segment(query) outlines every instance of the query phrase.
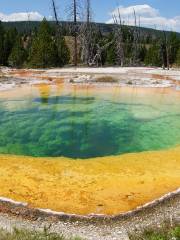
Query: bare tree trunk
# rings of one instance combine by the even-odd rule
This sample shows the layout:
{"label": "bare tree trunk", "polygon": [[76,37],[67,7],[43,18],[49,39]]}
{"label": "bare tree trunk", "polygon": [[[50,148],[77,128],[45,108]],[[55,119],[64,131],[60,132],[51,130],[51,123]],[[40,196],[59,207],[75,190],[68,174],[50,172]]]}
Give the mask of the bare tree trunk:
{"label": "bare tree trunk", "polygon": [[74,26],[74,65],[77,66],[78,60],[78,48],[77,44],[78,46],[77,37],[78,37],[77,34],[78,36],[77,31],[77,0],[73,0],[73,10]]}
{"label": "bare tree trunk", "polygon": [[137,48],[137,54],[138,60],[137,58],[139,65],[140,63],[140,53],[142,45],[141,38],[141,20],[139,15],[139,17],[138,32],[138,40],[137,45],[138,43]]}
{"label": "bare tree trunk", "polygon": [[106,43],[105,45],[101,46],[98,44],[96,44],[97,50],[95,55],[92,61],[92,65],[96,65],[98,67],[103,65],[102,59],[102,55],[104,51],[106,51],[109,46],[113,44],[113,41]]}
{"label": "bare tree trunk", "polygon": [[90,13],[90,0],[87,0],[87,22],[88,26],[90,22],[90,16],[91,18]]}
{"label": "bare tree trunk", "polygon": [[56,23],[56,33],[57,37],[61,37],[62,35],[61,27],[62,27],[61,23],[59,21],[57,10],[56,4],[55,1],[56,0],[52,0],[52,5],[54,16]]}
{"label": "bare tree trunk", "polygon": [[85,6],[84,21],[82,25],[81,26],[80,32],[81,50],[81,58],[82,62],[88,65],[89,65],[92,59],[92,56],[93,46],[95,46],[92,35],[93,28],[91,22],[91,4],[90,0],[85,0],[86,5]]}
{"label": "bare tree trunk", "polygon": [[165,60],[164,53],[164,45],[162,41],[160,44],[160,52],[162,63],[162,67],[164,71],[166,66]]}
{"label": "bare tree trunk", "polygon": [[86,12],[87,16],[86,23],[87,27],[86,25],[87,29],[87,34],[86,32],[87,36],[87,51],[86,62],[88,66],[90,59],[90,39],[91,41],[90,37],[91,39],[90,34],[91,36],[90,30],[91,32],[90,25],[90,0],[87,0],[87,14]]}
{"label": "bare tree trunk", "polygon": [[56,8],[55,0],[52,0],[52,4],[54,16],[55,17],[56,25],[59,25],[59,22]]}
{"label": "bare tree trunk", "polygon": [[170,69],[169,56],[169,48],[167,44],[166,48],[167,60],[167,69],[169,70]]}
{"label": "bare tree trunk", "polygon": [[166,66],[169,71],[170,68],[169,53],[169,48],[168,43],[167,36],[165,31],[163,31],[164,33],[164,39],[165,47],[166,61]]}
{"label": "bare tree trunk", "polygon": [[61,56],[61,47],[59,47],[60,42],[59,42],[62,37],[61,25],[58,18],[57,9],[56,5],[55,0],[52,0],[52,5],[54,16],[56,23],[56,39],[58,48],[57,53],[58,56]]}
{"label": "bare tree trunk", "polygon": [[115,35],[116,52],[117,58],[117,64],[121,66],[122,68],[124,65],[124,60],[125,56],[124,51],[123,34],[122,23],[121,16],[119,8],[118,9],[118,18],[119,18],[117,21],[117,17],[114,15],[113,17],[114,23],[116,26],[114,35]]}
{"label": "bare tree trunk", "polygon": [[136,65],[138,60],[138,41],[139,37],[137,24],[137,18],[135,10],[134,11],[134,25],[135,25],[133,33],[133,54],[132,61],[133,65]]}
{"label": "bare tree trunk", "polygon": [[169,54],[169,48],[167,38],[166,36],[166,56],[167,68],[169,71],[170,67]]}

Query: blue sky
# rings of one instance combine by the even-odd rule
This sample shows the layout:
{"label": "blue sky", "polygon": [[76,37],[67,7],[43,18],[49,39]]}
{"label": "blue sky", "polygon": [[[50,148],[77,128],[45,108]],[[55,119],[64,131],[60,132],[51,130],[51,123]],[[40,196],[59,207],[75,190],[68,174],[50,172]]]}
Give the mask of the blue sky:
{"label": "blue sky", "polygon": [[[142,17],[142,25],[148,25],[148,20],[150,23],[151,19],[147,20],[146,15],[146,14],[151,17],[156,17],[153,21],[153,25],[157,20],[157,28],[160,28],[160,25],[162,25],[169,21],[171,25],[167,24],[169,29],[173,25],[176,30],[180,31],[180,0],[121,0],[92,0],[93,16],[94,20],[100,22],[105,22],[110,21],[111,17],[111,12],[119,6],[123,6],[122,10],[124,13],[124,18],[126,22],[127,20],[126,11],[129,12],[128,6],[134,8],[138,5],[142,6],[146,5],[146,10],[148,5],[150,10],[142,11],[138,8],[138,14]],[[44,16],[48,16],[52,15],[51,4],[51,0],[0,0],[0,7],[0,19],[4,19],[1,16],[8,15],[13,13],[32,12],[37,12]],[[65,16],[63,13],[64,8],[66,7],[71,0],[56,0],[58,6],[61,11],[60,11],[65,20]],[[175,16],[179,16],[179,18],[174,20]],[[162,21],[160,21],[160,16],[161,18]],[[155,15],[156,10],[156,16]],[[143,19],[145,17],[146,19]]]}

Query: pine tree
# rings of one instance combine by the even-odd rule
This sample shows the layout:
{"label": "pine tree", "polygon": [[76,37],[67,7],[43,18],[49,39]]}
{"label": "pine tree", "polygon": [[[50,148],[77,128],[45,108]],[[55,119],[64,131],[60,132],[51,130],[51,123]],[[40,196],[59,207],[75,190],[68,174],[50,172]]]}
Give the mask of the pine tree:
{"label": "pine tree", "polygon": [[[106,53],[106,64],[111,65],[116,65],[116,61],[117,63],[116,58],[117,60],[116,51],[116,45],[114,44],[112,44],[107,48]],[[111,38],[111,42],[112,40],[114,38]]]}
{"label": "pine tree", "polygon": [[116,58],[115,47],[114,46],[110,46],[107,50],[106,57],[106,63],[109,65],[115,65],[116,63]]}
{"label": "pine tree", "polygon": [[1,22],[0,23],[0,65],[3,65],[4,63],[4,29]]}
{"label": "pine tree", "polygon": [[15,43],[12,49],[12,51],[8,59],[8,62],[10,66],[15,67],[22,67],[24,63],[27,58],[27,55],[25,49],[24,49],[22,40],[21,36],[17,35]]}
{"label": "pine tree", "polygon": [[39,68],[54,67],[57,65],[58,59],[57,48],[55,42],[55,41],[52,36],[52,29],[46,19],[44,19],[41,24],[38,32],[37,35],[33,41],[30,53],[29,62],[30,66],[32,67]]}
{"label": "pine tree", "polygon": [[146,46],[144,45],[142,45],[139,49],[139,56],[138,57],[141,63],[143,63],[145,59],[147,52]]}
{"label": "pine tree", "polygon": [[173,65],[171,64],[175,63],[177,54],[178,52],[178,50],[180,46],[180,39],[178,38],[176,33],[171,33],[168,41],[169,47],[169,56],[170,64]]}
{"label": "pine tree", "polygon": [[16,37],[18,34],[16,29],[14,28],[11,29],[5,32],[4,39],[3,48],[4,46],[4,60],[3,64],[6,65],[8,65],[8,60],[13,48],[14,44],[14,39],[16,39]]}
{"label": "pine tree", "polygon": [[57,62],[57,66],[61,67],[69,63],[70,59],[70,52],[66,44],[64,37],[58,37],[60,38],[56,39],[57,52],[58,56]]}
{"label": "pine tree", "polygon": [[176,60],[176,62],[177,66],[180,67],[180,47],[177,53]]}
{"label": "pine tree", "polygon": [[145,57],[145,61],[144,59],[146,65],[156,66],[158,67],[162,66],[162,60],[160,52],[160,47],[157,45],[159,44],[153,43],[152,42],[152,46],[147,50],[147,53]]}

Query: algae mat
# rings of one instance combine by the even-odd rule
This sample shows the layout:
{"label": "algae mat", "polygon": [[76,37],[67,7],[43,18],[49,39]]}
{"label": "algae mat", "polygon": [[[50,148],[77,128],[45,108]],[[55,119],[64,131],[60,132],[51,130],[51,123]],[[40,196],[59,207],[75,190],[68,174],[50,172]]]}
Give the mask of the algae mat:
{"label": "algae mat", "polygon": [[180,186],[180,147],[173,150],[132,154],[127,154],[114,157],[108,157],[77,161],[63,158],[41,158],[23,157],[0,155],[0,195],[20,201],[29,203],[30,206],[38,208],[46,208],[66,213],[85,214],[93,213],[104,214],[116,214],[134,209],[139,206],[157,198],[164,194],[174,190]]}

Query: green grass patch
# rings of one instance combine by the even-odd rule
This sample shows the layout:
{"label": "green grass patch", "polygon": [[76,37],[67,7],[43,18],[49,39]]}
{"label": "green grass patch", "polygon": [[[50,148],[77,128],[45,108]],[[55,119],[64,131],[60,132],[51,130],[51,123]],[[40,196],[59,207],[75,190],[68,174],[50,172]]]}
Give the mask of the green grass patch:
{"label": "green grass patch", "polygon": [[130,240],[180,240],[180,226],[177,226],[173,228],[170,228],[166,226],[161,227],[163,228],[155,229],[150,229],[143,231],[145,232],[141,234],[139,233],[133,234],[130,236]]}
{"label": "green grass patch", "polygon": [[24,230],[22,230],[14,229],[12,233],[9,233],[3,230],[0,230],[0,240],[82,240],[82,239],[78,237],[70,238],[66,238],[61,234],[51,233],[47,230],[45,228],[43,232],[30,231]]}

